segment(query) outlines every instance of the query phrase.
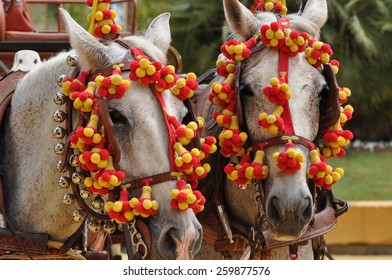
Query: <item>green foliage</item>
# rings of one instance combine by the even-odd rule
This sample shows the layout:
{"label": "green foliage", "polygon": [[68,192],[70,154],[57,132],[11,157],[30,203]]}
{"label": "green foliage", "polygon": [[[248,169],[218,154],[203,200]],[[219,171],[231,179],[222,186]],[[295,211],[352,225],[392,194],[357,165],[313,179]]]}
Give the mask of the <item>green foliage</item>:
{"label": "green foliage", "polygon": [[392,200],[392,190],[391,186],[392,174],[390,171],[390,167],[392,164],[392,151],[378,151],[374,152],[349,150],[344,158],[334,158],[327,161],[335,168],[341,166],[345,171],[345,173],[341,180],[332,187],[334,193],[337,198],[350,201],[361,200]]}

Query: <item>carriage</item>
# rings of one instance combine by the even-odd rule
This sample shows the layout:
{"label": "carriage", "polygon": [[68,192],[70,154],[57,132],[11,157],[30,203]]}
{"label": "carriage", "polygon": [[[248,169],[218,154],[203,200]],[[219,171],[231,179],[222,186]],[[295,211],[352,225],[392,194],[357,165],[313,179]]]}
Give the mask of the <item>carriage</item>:
{"label": "carriage", "polygon": [[[316,39],[327,17],[326,1],[309,0],[301,16],[286,14],[284,0],[268,9],[272,1],[256,1],[251,11],[236,0],[224,0],[225,15],[235,38],[223,44],[216,68],[197,79],[192,73],[183,74],[166,64],[170,46],[169,14],[158,16],[150,25],[144,36],[107,37],[100,41],[75,22],[65,10],[61,9],[72,49],[36,66],[17,84],[12,80],[9,92],[16,86],[16,96],[3,98],[13,106],[5,119],[8,123],[2,137],[2,163],[9,175],[5,174],[5,202],[14,199],[3,214],[10,229],[0,229],[14,240],[4,239],[3,252],[13,252],[25,258],[65,258],[106,258],[104,243],[126,243],[128,258],[227,259],[321,259],[328,254],[323,236],[335,227],[337,217],[349,209],[346,202],[333,197],[331,187],[344,174],[340,168],[333,169],[325,160],[331,156],[341,156],[352,135],[341,127],[348,118],[336,79],[338,64],[329,62],[329,49]],[[50,134],[56,138],[55,153],[42,146],[39,155],[31,155],[31,145],[37,148],[48,141]],[[66,124],[66,128],[57,125],[53,131],[41,130],[52,125],[53,121]],[[57,92],[60,84],[61,90],[49,104],[48,92]],[[54,110],[53,120],[47,120],[46,110]],[[18,231],[29,229],[35,233],[22,235]],[[63,196],[63,205],[52,197]],[[294,42],[286,46],[283,38]],[[309,55],[315,49],[319,56]],[[60,157],[55,169],[52,164]],[[271,96],[273,92],[279,94],[279,98]]]}

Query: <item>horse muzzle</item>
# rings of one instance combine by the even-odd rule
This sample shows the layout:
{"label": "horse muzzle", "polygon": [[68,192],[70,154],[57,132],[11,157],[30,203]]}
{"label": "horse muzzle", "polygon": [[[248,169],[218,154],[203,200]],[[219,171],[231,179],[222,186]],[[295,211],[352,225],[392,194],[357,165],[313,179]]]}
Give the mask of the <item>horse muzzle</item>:
{"label": "horse muzzle", "polygon": [[266,209],[266,216],[269,226],[269,231],[273,238],[280,241],[291,241],[300,238],[306,231],[311,220],[313,212],[312,196],[306,196],[300,200],[296,199],[285,199],[274,196],[270,196],[267,202]]}

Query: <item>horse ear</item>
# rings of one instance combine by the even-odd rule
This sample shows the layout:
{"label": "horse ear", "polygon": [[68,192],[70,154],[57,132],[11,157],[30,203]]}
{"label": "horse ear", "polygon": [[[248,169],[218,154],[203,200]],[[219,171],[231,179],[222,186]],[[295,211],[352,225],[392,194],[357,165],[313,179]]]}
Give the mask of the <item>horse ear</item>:
{"label": "horse ear", "polygon": [[328,16],[328,9],[326,0],[308,0],[306,4],[303,12],[301,16],[305,18],[317,25],[320,30],[327,20]]}
{"label": "horse ear", "polygon": [[170,13],[163,13],[154,19],[150,24],[144,36],[145,38],[163,51],[165,52],[169,49],[171,41],[171,34],[169,22],[170,17]]}
{"label": "horse ear", "polygon": [[101,68],[109,63],[110,61],[108,54],[107,48],[103,45],[93,36],[77,23],[66,10],[60,8],[60,11],[67,30],[69,34],[71,47],[76,50],[77,53],[82,65],[89,69],[94,70]]}
{"label": "horse ear", "polygon": [[237,0],[224,0],[223,5],[224,3],[224,8],[226,20],[232,32],[242,37],[242,39],[248,39],[256,33],[257,33],[259,25],[253,13]]}

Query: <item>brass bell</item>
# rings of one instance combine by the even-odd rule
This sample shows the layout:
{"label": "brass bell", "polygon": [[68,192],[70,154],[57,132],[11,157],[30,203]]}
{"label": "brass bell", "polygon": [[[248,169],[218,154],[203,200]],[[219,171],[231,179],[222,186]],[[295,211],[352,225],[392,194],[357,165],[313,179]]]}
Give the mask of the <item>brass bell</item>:
{"label": "brass bell", "polygon": [[61,172],[65,172],[68,171],[68,167],[67,165],[63,165],[65,166],[61,169],[62,164],[62,160],[59,160],[56,165],[56,170],[61,173]]}
{"label": "brass bell", "polygon": [[82,222],[85,218],[87,216],[85,212],[82,210],[80,209],[73,212],[73,220],[76,222]]}
{"label": "brass bell", "polygon": [[58,181],[58,186],[63,189],[69,188],[71,184],[71,179],[65,176],[61,176]]}
{"label": "brass bell", "polygon": [[89,230],[92,232],[94,232],[94,233],[99,231],[100,227],[100,222],[96,221],[98,220],[92,219],[88,222],[88,226],[87,224]]}
{"label": "brass bell", "polygon": [[54,152],[58,155],[62,155],[64,151],[64,147],[65,147],[64,143],[57,143],[54,148]]}
{"label": "brass bell", "polygon": [[57,92],[54,97],[54,103],[58,105],[62,105],[66,103],[67,99],[67,97],[64,93],[60,92]]}
{"label": "brass bell", "polygon": [[52,118],[53,118],[54,121],[60,123],[64,121],[67,115],[67,113],[61,110],[56,110],[53,114]]}
{"label": "brass bell", "polygon": [[61,87],[63,86],[63,83],[67,76],[64,74],[62,74],[62,76],[61,74],[57,80],[57,84]]}
{"label": "brass bell", "polygon": [[105,233],[110,234],[114,233],[114,232],[116,228],[115,224],[112,221],[108,220],[104,222],[103,229]]}
{"label": "brass bell", "polygon": [[69,162],[72,167],[79,167],[79,164],[77,159],[78,157],[78,155],[71,155],[69,159]]}
{"label": "brass bell", "polygon": [[68,54],[66,61],[67,65],[72,67],[76,67],[78,64],[78,56],[73,54],[69,55]]}
{"label": "brass bell", "polygon": [[80,195],[83,199],[87,200],[87,199],[91,198],[92,194],[93,193],[85,188],[81,188],[80,191]]}
{"label": "brass bell", "polygon": [[66,131],[63,127],[57,126],[53,131],[53,136],[57,139],[63,139],[66,135]]}
{"label": "brass bell", "polygon": [[68,206],[74,204],[75,202],[75,195],[71,194],[64,194],[63,199],[63,203]]}
{"label": "brass bell", "polygon": [[97,195],[91,202],[92,207],[96,210],[102,210],[104,206],[104,202],[103,198],[99,195]]}
{"label": "brass bell", "polygon": [[84,177],[81,173],[77,172],[74,172],[72,175],[72,182],[78,185],[83,183],[84,179]]}

